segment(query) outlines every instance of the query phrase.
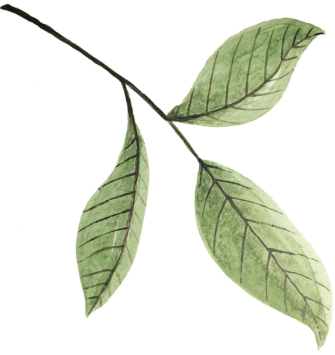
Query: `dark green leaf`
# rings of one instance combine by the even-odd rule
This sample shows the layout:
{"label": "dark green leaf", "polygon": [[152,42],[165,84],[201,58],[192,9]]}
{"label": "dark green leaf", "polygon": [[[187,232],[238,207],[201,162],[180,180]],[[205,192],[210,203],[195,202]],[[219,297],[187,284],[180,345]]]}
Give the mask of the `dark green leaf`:
{"label": "dark green leaf", "polygon": [[298,320],[311,328],[315,335],[319,348],[323,345],[326,339],[331,321],[332,307],[332,295],[330,282],[324,266],[312,247],[298,231],[279,207],[264,191],[251,181],[235,171],[213,162],[205,161],[203,166],[199,170],[195,196],[195,206],[196,216],[199,232],[209,253],[222,270],[236,283],[255,298],[268,305]]}
{"label": "dark green leaf", "polygon": [[81,281],[86,301],[86,312],[87,316],[102,306],[117,289],[127,274],[135,258],[141,232],[147,199],[149,171],[145,146],[139,130],[134,121],[129,117],[125,143],[113,172],[92,197],[87,204],[81,218],[77,240],[77,259]]}
{"label": "dark green leaf", "polygon": [[208,60],[198,76],[189,93],[180,105],[175,107],[167,116],[172,120],[192,124],[217,127],[236,125],[247,123],[260,117],[269,111],[280,99],[290,80],[293,71],[299,59],[312,40],[325,31],[310,24],[293,19],[283,18],[264,22],[246,29],[238,34],[230,38],[220,46]]}

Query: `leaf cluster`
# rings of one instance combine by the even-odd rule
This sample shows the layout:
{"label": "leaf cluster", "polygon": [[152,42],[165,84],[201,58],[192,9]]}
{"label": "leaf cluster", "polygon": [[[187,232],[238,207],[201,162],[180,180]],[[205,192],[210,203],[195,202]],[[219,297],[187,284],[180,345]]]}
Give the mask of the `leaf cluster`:
{"label": "leaf cluster", "polygon": [[199,168],[195,192],[195,212],[199,233],[208,252],[223,272],[251,296],[308,326],[314,332],[319,349],[325,343],[332,317],[332,296],[331,285],[325,267],[312,247],[299,232],[278,205],[256,184],[237,172],[220,164],[200,158],[188,141],[173,122],[215,127],[223,127],[245,124],[260,117],[269,111],[278,103],[287,87],[297,64],[302,54],[316,37],[325,33],[322,29],[301,21],[287,18],[270,20],[248,28],[225,41],[208,59],[185,98],[166,115],[154,102],[129,81],[84,50],[35,18],[9,5],[1,7],[26,19],[70,46],[107,71],[121,83],[127,105],[128,125],[123,147],[113,171],[87,203],[79,224],[76,249],[79,274],[85,298],[87,316],[105,304],[121,284],[133,264],[140,238],[147,201],[149,181],[149,166],[144,140],[136,123],[128,87],[137,94],[170,125],[199,163]]}

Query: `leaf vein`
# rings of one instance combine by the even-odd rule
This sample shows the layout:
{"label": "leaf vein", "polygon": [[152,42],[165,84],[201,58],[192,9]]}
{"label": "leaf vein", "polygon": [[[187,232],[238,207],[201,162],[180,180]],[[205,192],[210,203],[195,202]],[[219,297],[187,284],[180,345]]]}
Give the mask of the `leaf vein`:
{"label": "leaf vein", "polygon": [[261,28],[262,27],[259,27],[257,32],[255,36],[253,45],[252,52],[251,52],[249,61],[247,74],[246,81],[245,94],[247,97],[248,93],[249,79],[250,74],[251,64],[255,47],[256,43],[256,41],[260,32]]}
{"label": "leaf vein", "polygon": [[278,211],[267,206],[262,204],[257,203],[253,201],[239,198],[235,197],[232,197],[232,199],[245,202],[254,204],[265,208],[273,211],[280,214],[284,214],[282,212]]}
{"label": "leaf vein", "polygon": [[79,246],[78,246],[77,250],[78,249],[90,242],[108,234],[122,230],[126,230],[126,228],[121,228],[117,229],[101,234],[94,237],[85,242]]}
{"label": "leaf vein", "polygon": [[227,199],[225,199],[222,205],[218,215],[217,218],[217,220],[214,234],[213,245],[213,254],[215,255],[216,240],[217,232],[219,221],[219,219],[222,213],[227,201]]}
{"label": "leaf vein", "polygon": [[252,189],[249,187],[244,185],[237,182],[229,181],[230,180],[215,179],[220,182],[232,184],[237,185],[243,187],[247,189]]}
{"label": "leaf vein", "polygon": [[228,102],[228,95],[230,82],[232,73],[233,65],[236,53],[240,43],[243,37],[243,35],[241,35],[238,42],[236,47],[235,48],[232,59],[230,69],[228,80],[226,88],[225,106],[227,106]]}
{"label": "leaf vein", "polygon": [[106,186],[107,185],[119,180],[121,180],[128,177],[134,176],[137,173],[131,173],[129,174],[128,174],[124,176],[117,178],[107,182],[101,186],[98,190],[99,190]]}
{"label": "leaf vein", "polygon": [[214,72],[217,59],[219,52],[220,51],[218,51],[215,58],[213,66],[210,80],[209,84],[209,88],[207,98],[206,108],[206,112],[208,112],[208,110],[210,95],[211,89],[213,76]]}
{"label": "leaf vein", "polygon": [[110,218],[112,218],[121,214],[127,213],[131,211],[131,209],[126,209],[128,210],[125,210],[121,212],[111,215],[108,216],[95,221],[84,227],[79,230],[78,233],[84,230],[94,224],[99,223]]}
{"label": "leaf vein", "polygon": [[90,258],[95,255],[108,250],[115,249],[121,249],[125,246],[123,245],[119,245],[121,246],[112,246],[103,248],[96,251],[91,254],[83,259],[79,261],[78,260],[78,264]]}
{"label": "leaf vein", "polygon": [[84,277],[88,277],[101,273],[106,272],[110,272],[114,270],[110,269],[105,269],[103,270],[102,270],[95,272],[87,274],[81,276],[82,278]]}
{"label": "leaf vein", "polygon": [[283,227],[282,227],[272,224],[259,221],[258,221],[247,219],[248,222],[259,224],[266,225],[271,227],[276,228],[283,230],[284,230],[293,234],[297,234],[293,232]]}
{"label": "leaf vein", "polygon": [[123,197],[133,194],[134,194],[134,191],[132,191],[121,195],[119,195],[115,197],[110,198],[91,207],[83,211],[83,213],[90,211],[107,203],[110,201]]}

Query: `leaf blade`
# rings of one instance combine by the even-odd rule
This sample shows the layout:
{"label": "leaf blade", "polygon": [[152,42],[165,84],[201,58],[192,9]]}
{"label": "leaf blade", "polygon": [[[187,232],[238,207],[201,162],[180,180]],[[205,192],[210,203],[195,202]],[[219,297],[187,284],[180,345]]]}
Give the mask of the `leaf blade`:
{"label": "leaf blade", "polygon": [[332,295],[330,282],[326,270],[312,247],[299,232],[271,197],[250,180],[233,170],[213,162],[204,161],[205,166],[199,169],[195,195],[195,207],[198,229],[207,251],[222,270],[236,283],[255,298],[277,310],[294,318],[311,328],[315,335],[318,347],[322,346],[326,339],[331,321],[332,305]]}
{"label": "leaf blade", "polygon": [[112,173],[91,198],[87,204],[82,215],[78,230],[77,245],[77,260],[80,277],[85,298],[87,316],[107,302],[126,276],[134,260],[137,250],[145,212],[148,190],[149,171],[146,151],[143,139],[137,126],[132,118],[128,116],[128,126],[124,144],[116,165]]}
{"label": "leaf blade", "polygon": [[220,127],[244,124],[260,117],[269,111],[279,101],[287,87],[294,69],[300,57],[311,41],[319,35],[325,32],[321,29],[297,20],[284,18],[267,21],[251,27],[230,38],[220,46],[208,60],[198,76],[190,91],[181,104],[175,107],[168,115],[169,120],[192,124],[216,127]]}

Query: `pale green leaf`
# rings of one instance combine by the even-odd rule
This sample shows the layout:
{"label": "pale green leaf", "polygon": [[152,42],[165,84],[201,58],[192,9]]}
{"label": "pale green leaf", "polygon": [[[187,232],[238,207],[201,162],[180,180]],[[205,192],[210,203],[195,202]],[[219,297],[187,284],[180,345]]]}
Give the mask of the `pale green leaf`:
{"label": "pale green leaf", "polygon": [[87,204],[81,218],[77,239],[77,259],[80,277],[86,303],[86,315],[89,315],[106,303],[119,286],[127,274],[134,260],[137,250],[145,212],[148,190],[149,171],[146,151],[143,139],[133,119],[129,118],[127,132],[123,148],[113,172],[92,197]]}
{"label": "pale green leaf", "polygon": [[323,345],[326,339],[331,321],[332,309],[332,295],[330,282],[326,271],[320,259],[312,247],[298,231],[279,207],[264,191],[251,181],[235,171],[213,162],[205,161],[203,166],[200,166],[195,194],[195,207],[198,230],[209,253],[222,270],[236,283],[255,298],[279,311],[296,319],[311,328],[314,333],[319,347]]}
{"label": "pale green leaf", "polygon": [[175,107],[168,115],[170,120],[192,124],[217,127],[237,125],[243,124],[259,118],[273,108],[280,99],[290,80],[293,71],[301,55],[315,37],[326,32],[321,29],[310,24],[293,19],[283,18],[264,22],[246,29],[230,38],[220,46],[208,60],[197,78],[190,91],[181,104]]}

